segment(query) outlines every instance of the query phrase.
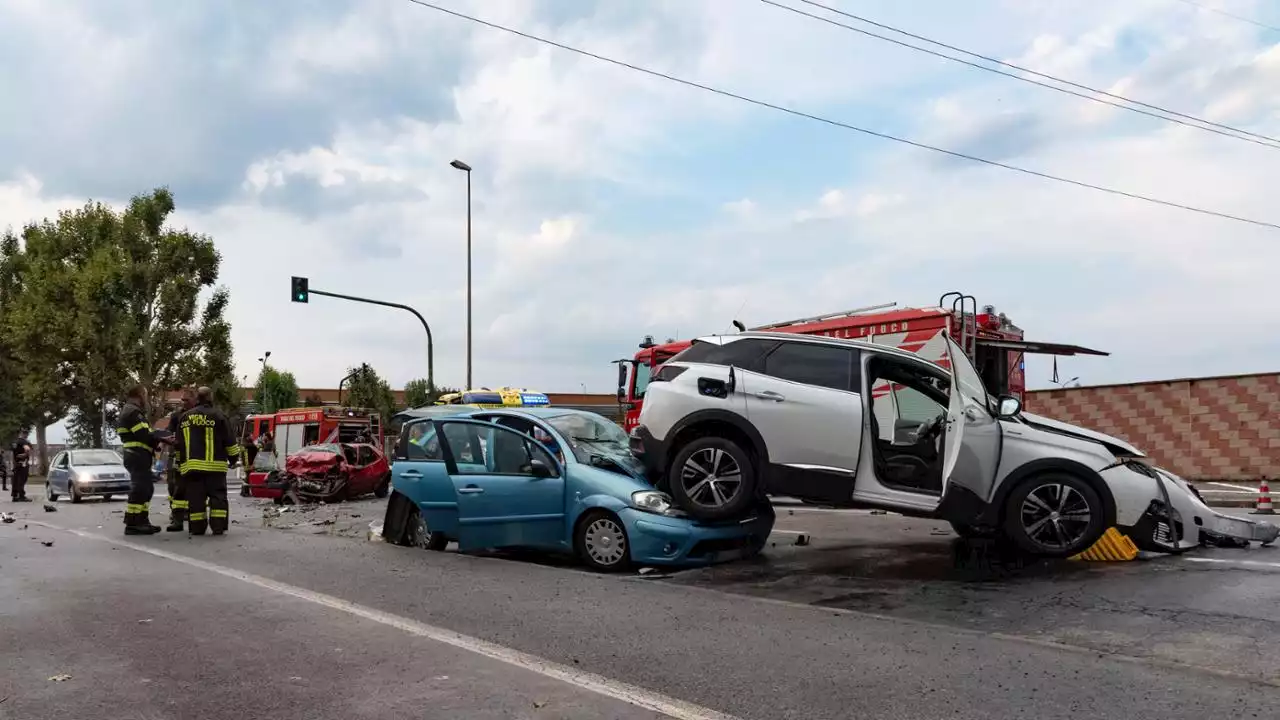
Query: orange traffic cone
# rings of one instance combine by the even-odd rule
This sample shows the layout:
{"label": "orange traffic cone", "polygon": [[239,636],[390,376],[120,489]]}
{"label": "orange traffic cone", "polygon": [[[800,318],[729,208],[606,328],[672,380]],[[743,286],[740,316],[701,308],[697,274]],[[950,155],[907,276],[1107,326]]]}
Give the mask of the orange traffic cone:
{"label": "orange traffic cone", "polygon": [[1257,501],[1256,508],[1251,514],[1272,515],[1277,514],[1273,507],[1268,481],[1264,476],[1260,481],[1259,494]]}

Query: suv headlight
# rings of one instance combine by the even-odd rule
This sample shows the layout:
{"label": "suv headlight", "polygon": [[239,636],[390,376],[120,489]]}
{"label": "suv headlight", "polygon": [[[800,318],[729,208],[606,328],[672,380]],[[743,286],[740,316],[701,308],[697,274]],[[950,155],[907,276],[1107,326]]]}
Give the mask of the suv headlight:
{"label": "suv headlight", "polygon": [[664,493],[657,491],[636,491],[631,496],[631,505],[637,509],[655,514],[670,515],[677,515],[681,513],[672,506],[670,497]]}
{"label": "suv headlight", "polygon": [[81,483],[89,483],[96,479],[92,474],[85,472],[77,473],[77,480]]}

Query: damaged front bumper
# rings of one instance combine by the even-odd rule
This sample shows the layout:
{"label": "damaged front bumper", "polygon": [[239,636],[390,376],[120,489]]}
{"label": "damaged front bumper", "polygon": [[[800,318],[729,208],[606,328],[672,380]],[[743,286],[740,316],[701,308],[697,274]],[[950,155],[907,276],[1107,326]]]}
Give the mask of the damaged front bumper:
{"label": "damaged front bumper", "polygon": [[1135,461],[1122,464],[1124,469],[1144,476],[1154,483],[1156,493],[1138,519],[1130,526],[1121,528],[1140,549],[1161,552],[1180,552],[1200,546],[1229,547],[1244,547],[1253,541],[1267,546],[1280,537],[1280,527],[1268,522],[1237,517],[1216,511],[1208,506],[1193,487],[1179,477],[1165,470]]}

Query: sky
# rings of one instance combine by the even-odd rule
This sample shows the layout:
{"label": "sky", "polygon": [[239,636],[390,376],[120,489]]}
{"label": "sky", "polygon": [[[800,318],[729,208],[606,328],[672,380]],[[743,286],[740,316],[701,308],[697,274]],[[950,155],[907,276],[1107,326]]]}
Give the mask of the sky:
{"label": "sky", "polygon": [[[661,339],[725,332],[736,317],[749,326],[882,303],[928,307],[944,292],[962,290],[1008,314],[1029,339],[1075,343],[1110,351],[1110,357],[1061,358],[1059,374],[1090,384],[1277,370],[1280,332],[1271,285],[1280,261],[1280,231],[1208,217],[963,161],[636,73],[398,0],[112,0],[0,0],[0,98],[0,226],[20,226],[93,199],[117,204],[163,184],[175,191],[178,225],[213,236],[222,254],[239,373],[252,381],[264,350],[305,387],[335,387],[347,367],[367,361],[395,386],[426,374],[426,334],[408,313],[315,297],[307,305],[289,302],[289,277],[307,276],[313,288],[409,304],[425,315],[434,333],[436,382],[457,387],[465,381],[467,176],[448,165],[455,158],[471,164],[474,385],[521,385],[548,392],[613,392],[616,359],[631,356],[646,333]],[[1072,179],[1280,224],[1280,151],[1125,112],[888,44],[751,0],[437,0],[440,5],[600,54],[813,115]],[[1280,138],[1280,33],[1175,0],[827,0],[835,7],[974,51],[1216,122]],[[1259,0],[1203,0],[1205,5],[1280,27],[1280,6]],[[1050,386],[1051,361],[1030,359],[1029,386]]]}

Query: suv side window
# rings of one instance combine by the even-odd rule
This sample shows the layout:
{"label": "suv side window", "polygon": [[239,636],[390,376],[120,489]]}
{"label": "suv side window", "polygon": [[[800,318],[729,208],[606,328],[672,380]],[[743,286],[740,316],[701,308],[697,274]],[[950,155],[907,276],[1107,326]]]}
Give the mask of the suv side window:
{"label": "suv side window", "polygon": [[763,373],[780,379],[839,390],[856,392],[858,388],[854,374],[856,355],[852,349],[811,343],[787,342],[781,344],[764,359]]}
{"label": "suv side window", "polygon": [[753,338],[747,338],[718,345],[708,342],[694,342],[690,347],[674,356],[667,362],[689,362],[739,367],[745,369],[756,369],[762,357],[771,349],[778,345],[778,341]]}

